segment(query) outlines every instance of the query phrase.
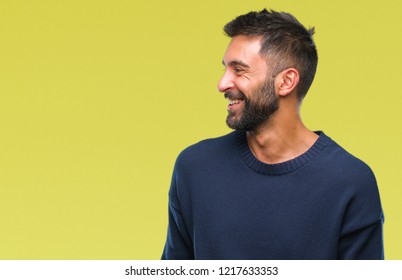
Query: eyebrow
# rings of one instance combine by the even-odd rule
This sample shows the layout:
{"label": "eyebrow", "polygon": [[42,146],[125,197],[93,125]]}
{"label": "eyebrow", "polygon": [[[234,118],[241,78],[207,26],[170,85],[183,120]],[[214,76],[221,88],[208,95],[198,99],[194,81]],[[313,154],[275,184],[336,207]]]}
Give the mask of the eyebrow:
{"label": "eyebrow", "polygon": [[[250,68],[250,66],[244,62],[240,60],[235,60],[231,61],[227,64],[232,67],[237,66],[241,66],[245,68]],[[225,63],[222,59],[222,63],[225,67],[226,65]]]}

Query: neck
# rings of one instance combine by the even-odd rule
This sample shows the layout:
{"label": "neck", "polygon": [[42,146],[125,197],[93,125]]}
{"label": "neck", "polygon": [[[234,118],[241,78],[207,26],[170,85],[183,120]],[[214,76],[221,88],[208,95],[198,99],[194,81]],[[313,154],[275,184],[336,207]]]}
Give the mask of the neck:
{"label": "neck", "polygon": [[274,114],[268,122],[259,127],[255,130],[247,132],[247,140],[250,148],[256,158],[261,161],[268,164],[274,164],[284,162],[295,158],[306,152],[315,142],[318,138],[318,135],[306,128],[302,122],[298,111],[292,114],[288,111],[287,113],[278,111],[278,112]]}

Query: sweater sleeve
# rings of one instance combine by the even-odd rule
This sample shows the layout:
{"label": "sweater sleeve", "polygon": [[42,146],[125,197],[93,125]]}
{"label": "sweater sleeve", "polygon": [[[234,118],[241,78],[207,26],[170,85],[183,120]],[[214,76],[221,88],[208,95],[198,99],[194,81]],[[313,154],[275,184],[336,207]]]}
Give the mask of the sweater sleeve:
{"label": "sweater sleeve", "polygon": [[384,219],[377,184],[374,175],[370,169],[368,169],[362,180],[358,183],[354,193],[347,206],[344,216],[339,246],[339,258],[344,259],[377,260],[384,259],[383,242],[383,225]]}
{"label": "sweater sleeve", "polygon": [[181,211],[177,187],[178,182],[177,177],[177,172],[176,168],[175,168],[169,193],[169,207],[168,214],[169,212],[168,229],[167,238],[161,260],[177,260],[194,259],[193,247],[190,236],[186,227],[183,216]]}

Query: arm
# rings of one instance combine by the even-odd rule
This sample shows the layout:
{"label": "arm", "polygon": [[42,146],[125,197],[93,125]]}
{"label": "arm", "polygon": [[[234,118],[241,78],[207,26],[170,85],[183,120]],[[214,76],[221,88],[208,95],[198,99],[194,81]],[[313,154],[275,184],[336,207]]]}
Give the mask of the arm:
{"label": "arm", "polygon": [[339,246],[339,259],[348,259],[377,260],[384,259],[383,238],[383,225],[384,219],[377,184],[373,173],[369,170],[369,176],[365,176],[364,180],[362,180],[362,184],[356,190],[345,211]]}
{"label": "arm", "polygon": [[340,259],[345,259],[376,260],[384,260],[383,239],[383,232],[382,228],[384,220],[380,219],[373,223],[357,229],[342,236],[340,242],[340,253],[339,255]]}
{"label": "arm", "polygon": [[177,191],[177,169],[175,169],[169,193],[169,215],[167,239],[165,245],[161,260],[173,260],[194,259],[193,247],[191,240],[190,235],[186,227],[180,207],[179,199]]}

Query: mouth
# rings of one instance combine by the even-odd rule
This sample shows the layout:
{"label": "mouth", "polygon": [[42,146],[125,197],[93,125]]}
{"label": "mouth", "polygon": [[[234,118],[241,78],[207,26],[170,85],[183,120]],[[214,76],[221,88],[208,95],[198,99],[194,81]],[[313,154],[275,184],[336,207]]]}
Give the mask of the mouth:
{"label": "mouth", "polygon": [[238,98],[236,99],[228,99],[229,103],[229,106],[235,105],[238,104],[239,104],[244,101],[243,100],[242,98]]}
{"label": "mouth", "polygon": [[228,106],[228,110],[232,110],[240,106],[241,106],[241,105],[244,101],[244,99],[242,98],[237,98],[231,99],[233,98],[228,98],[228,102],[229,102]]}
{"label": "mouth", "polygon": [[244,94],[240,92],[236,94],[231,92],[227,92],[224,96],[228,101],[229,104],[228,105],[227,109],[230,111],[232,111],[239,107],[244,103],[245,99]]}

